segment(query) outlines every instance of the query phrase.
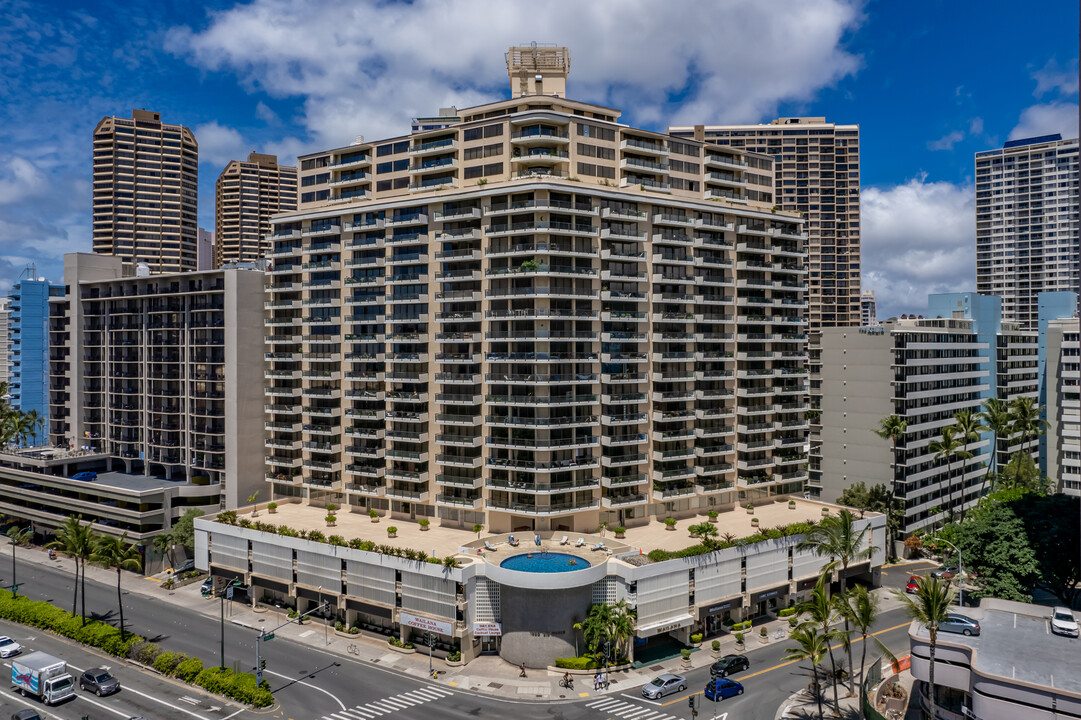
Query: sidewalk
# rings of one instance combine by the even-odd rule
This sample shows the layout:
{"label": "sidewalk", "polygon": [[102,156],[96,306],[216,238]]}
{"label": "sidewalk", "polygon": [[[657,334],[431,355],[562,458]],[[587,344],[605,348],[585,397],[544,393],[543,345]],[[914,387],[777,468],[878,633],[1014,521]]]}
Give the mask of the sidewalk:
{"label": "sidewalk", "polygon": [[[519,668],[495,656],[482,656],[462,667],[448,667],[442,659],[433,659],[433,669],[438,672],[437,683],[490,696],[529,701],[547,701],[572,700],[635,691],[657,675],[666,672],[681,673],[711,665],[715,658],[709,639],[691,655],[689,669],[679,657],[638,669],[611,672],[608,689],[593,691],[591,674],[574,675],[574,688],[569,690],[559,686],[563,672],[551,672],[541,669],[528,669],[526,678],[519,678]],[[336,634],[332,627],[325,631],[321,620],[310,620],[303,625],[289,624],[276,631],[276,635],[351,660],[387,667],[402,674],[431,681],[428,674],[428,657],[421,648],[409,655],[390,650],[384,638],[365,634],[346,636]],[[217,620],[220,612],[220,604],[201,597],[199,582],[174,590],[163,590],[158,579],[124,574],[123,587],[126,592],[189,609]],[[262,608],[256,610],[238,602],[226,603],[226,621],[257,631],[262,627],[274,628],[288,619],[286,613]],[[746,632],[745,653],[767,644],[786,643],[789,625],[786,618],[755,625],[753,630]],[[50,561],[46,550],[30,547],[18,551],[21,560],[74,573],[74,561],[62,556]],[[116,583],[115,571],[89,565],[85,568],[87,578],[111,587]],[[734,635],[720,637],[719,656],[736,652]],[[887,591],[881,591],[880,610],[889,610],[900,605]],[[767,628],[768,641],[762,642],[759,627]],[[784,637],[774,637],[779,629]]]}

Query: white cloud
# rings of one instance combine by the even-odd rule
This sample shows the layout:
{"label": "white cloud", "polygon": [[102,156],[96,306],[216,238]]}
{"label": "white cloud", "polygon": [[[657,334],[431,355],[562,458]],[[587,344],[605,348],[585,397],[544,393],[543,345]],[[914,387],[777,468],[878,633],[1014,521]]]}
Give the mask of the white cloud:
{"label": "white cloud", "polygon": [[220,125],[216,120],[211,122],[195,126],[192,130],[198,143],[199,157],[200,163],[209,162],[223,169],[231,160],[242,160],[246,158],[251,149],[246,142],[240,132],[232,128]]}
{"label": "white cloud", "polygon": [[969,134],[974,136],[982,134],[984,129],[984,122],[981,117],[971,118],[969,125]]}
{"label": "white cloud", "polygon": [[956,130],[935,141],[929,141],[927,144],[928,149],[935,151],[952,151],[955,144],[956,144],[965,138],[965,132]]}
{"label": "white cloud", "polygon": [[928,293],[975,290],[975,229],[974,188],[970,185],[957,185],[946,182],[928,182],[924,175],[897,186],[863,188],[861,198],[862,246],[863,270],[862,287],[876,291],[881,318],[907,313],[926,311]]}
{"label": "white cloud", "polygon": [[1021,114],[1018,123],[1009,133],[1009,140],[1059,133],[1065,138],[1077,138],[1079,134],[1078,104],[1074,102],[1056,102],[1045,104],[1038,104],[1025,109]]}
{"label": "white cloud", "polygon": [[255,115],[269,125],[279,125],[281,121],[280,117],[268,105],[261,101],[256,104]]}
{"label": "white cloud", "polygon": [[1078,59],[1075,58],[1065,69],[1061,69],[1054,59],[1050,60],[1044,67],[1032,74],[1038,84],[1034,92],[1035,97],[1041,97],[1049,92],[1056,92],[1063,95],[1070,95],[1078,93],[1079,89]]}
{"label": "white cloud", "polygon": [[0,205],[17,203],[27,198],[36,196],[47,190],[49,182],[45,173],[35,163],[18,156],[9,159],[0,171]]}
{"label": "white cloud", "polygon": [[386,3],[379,0],[329,0],[300,4],[285,0],[258,0],[212,14],[205,30],[173,29],[165,47],[205,69],[235,71],[246,87],[280,97],[304,97],[303,122],[320,148],[343,145],[361,133],[372,139],[406,132],[409,119],[452,104],[463,107],[507,96],[508,84],[503,54],[509,45],[520,44],[523,12],[527,12],[530,36],[558,41],[572,50],[571,97],[621,107],[638,122],[756,122],[776,112],[780,103],[811,101],[818,90],[858,71],[862,60],[844,48],[843,38],[863,22],[860,0],[824,0],[820,2],[732,0],[720,11],[705,12],[697,3],[657,3],[650,0],[618,0],[478,3],[465,0],[418,0],[412,3]]}

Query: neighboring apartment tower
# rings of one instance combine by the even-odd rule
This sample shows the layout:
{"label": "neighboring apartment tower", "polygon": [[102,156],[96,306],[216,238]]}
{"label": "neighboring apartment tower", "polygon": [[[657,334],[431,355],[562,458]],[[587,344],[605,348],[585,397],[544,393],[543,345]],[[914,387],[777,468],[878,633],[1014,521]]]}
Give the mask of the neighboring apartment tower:
{"label": "neighboring apartment tower", "polygon": [[1002,297],[1003,319],[1019,322],[1026,329],[1036,329],[1038,322],[1038,292],[1081,290],[1081,246],[1078,217],[1078,139],[1064,140],[1058,134],[1006,142],[1003,148],[976,153],[976,221],[977,289],[978,293]]}
{"label": "neighboring apartment tower", "polygon": [[[0,383],[9,383],[11,367],[10,352],[10,314],[10,298],[0,297]],[[10,387],[4,397],[0,397],[0,404],[9,401]]]}
{"label": "neighboring apartment tower", "polygon": [[64,290],[62,285],[56,285],[45,279],[36,276],[36,268],[28,266],[19,281],[13,285],[9,293],[10,305],[9,333],[10,343],[10,372],[8,405],[24,413],[35,412],[43,422],[41,428],[35,428],[37,442],[45,439],[48,420],[48,359],[50,340],[48,329],[49,307],[50,298],[62,295]]}
{"label": "neighboring apartment tower", "polygon": [[878,324],[877,315],[877,300],[874,290],[863,290],[861,295],[860,318],[860,326],[870,326]]}
{"label": "neighboring apartment tower", "polygon": [[[953,414],[963,410],[978,412],[993,380],[987,343],[980,343],[969,319],[902,317],[872,327],[823,329],[822,337],[822,395],[820,445],[812,447],[811,473],[820,486],[822,499],[835,502],[846,488],[861,480],[869,487],[880,483],[892,488],[905,510],[900,529],[903,538],[916,530],[930,528],[974,504],[980,495],[985,463],[990,455],[990,442],[983,438],[967,447],[970,459],[937,459],[929,446],[941,437],[941,428],[953,424]],[[895,446],[873,433],[883,418],[895,414],[907,420],[907,431]]]}
{"label": "neighboring apartment tower", "polygon": [[1046,416],[1048,424],[1046,443],[1046,475],[1057,483],[1058,491],[1075,496],[1081,495],[1081,324],[1076,317],[1052,320],[1047,324],[1046,337],[1047,358],[1046,371]]}
{"label": "neighboring apartment tower", "polygon": [[133,109],[131,118],[105,117],[96,126],[93,137],[93,251],[116,256],[128,263],[146,262],[153,272],[174,272],[195,270],[197,266],[198,147],[192,131],[187,127],[162,123],[160,113]]}
{"label": "neighboring apartment tower", "polygon": [[64,342],[53,350],[51,393],[53,416],[51,427],[52,443],[104,453],[123,462],[127,471],[222,486],[221,500],[224,507],[235,507],[259,488],[262,463],[262,387],[250,380],[263,374],[262,321],[263,272],[244,269],[138,276],[132,276],[118,259],[82,254],[65,255],[65,282],[71,293],[55,300],[51,315],[52,333]]}
{"label": "neighboring apartment tower", "polygon": [[776,185],[776,205],[785,210],[798,212],[806,219],[808,284],[808,329],[814,334],[819,328],[857,326],[861,321],[860,126],[831,124],[822,117],[788,117],[773,120],[770,124],[684,126],[668,128],[670,134],[773,156]]}
{"label": "neighboring apartment tower", "polygon": [[263,259],[269,248],[270,217],[278,213],[297,210],[297,167],[279,166],[276,156],[251,152],[246,161],[231,161],[222,172],[216,182],[215,226],[214,239],[215,268],[230,262],[249,262]]}
{"label": "neighboring apartment tower", "polygon": [[198,227],[197,246],[197,271],[205,271],[215,269],[215,233]]}
{"label": "neighboring apartment tower", "polygon": [[594,528],[602,521],[623,525],[729,507],[741,500],[802,491],[806,473],[806,277],[801,220],[792,213],[772,212],[772,163],[769,157],[627,127],[614,109],[565,99],[545,84],[543,92],[462,110],[457,124],[301,157],[301,210],[275,219],[268,296],[267,470],[275,494],[467,526],[478,522],[493,530]]}

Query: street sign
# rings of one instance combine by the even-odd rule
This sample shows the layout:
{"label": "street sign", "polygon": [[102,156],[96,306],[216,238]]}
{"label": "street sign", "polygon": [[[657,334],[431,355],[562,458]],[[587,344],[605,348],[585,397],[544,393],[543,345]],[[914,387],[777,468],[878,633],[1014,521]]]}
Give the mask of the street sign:
{"label": "street sign", "polygon": [[260,638],[264,641],[268,641],[274,639],[275,635],[272,631],[271,633],[267,633]]}
{"label": "street sign", "polygon": [[229,586],[226,591],[226,598],[230,600],[232,600],[234,595],[234,586]]}

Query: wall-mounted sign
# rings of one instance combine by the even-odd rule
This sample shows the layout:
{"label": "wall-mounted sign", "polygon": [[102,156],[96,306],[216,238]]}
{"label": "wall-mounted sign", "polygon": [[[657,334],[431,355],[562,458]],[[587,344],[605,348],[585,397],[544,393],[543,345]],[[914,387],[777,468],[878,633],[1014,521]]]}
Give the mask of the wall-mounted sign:
{"label": "wall-mounted sign", "polygon": [[452,635],[453,631],[452,625],[450,622],[419,616],[403,611],[400,614],[400,620],[401,624],[414,628],[443,635]]}
{"label": "wall-mounted sign", "polygon": [[497,622],[475,622],[473,628],[473,635],[476,637],[485,637],[500,636],[502,635],[501,624]]}

